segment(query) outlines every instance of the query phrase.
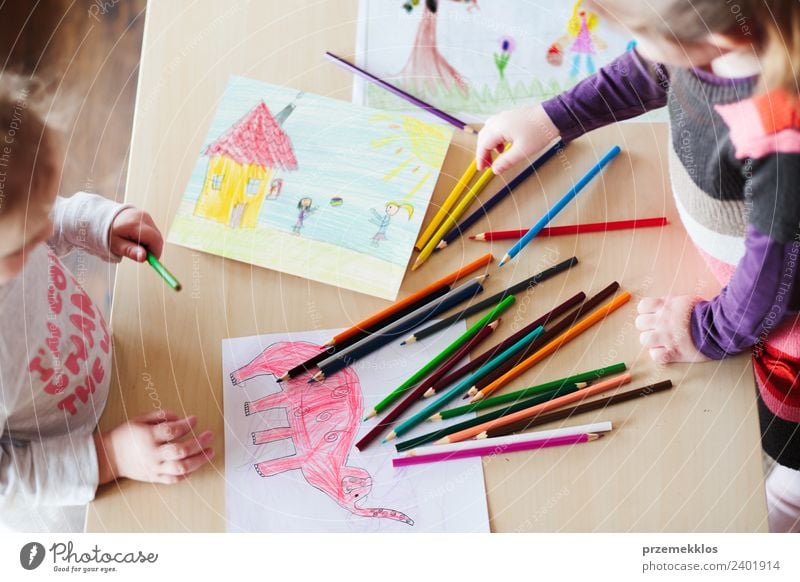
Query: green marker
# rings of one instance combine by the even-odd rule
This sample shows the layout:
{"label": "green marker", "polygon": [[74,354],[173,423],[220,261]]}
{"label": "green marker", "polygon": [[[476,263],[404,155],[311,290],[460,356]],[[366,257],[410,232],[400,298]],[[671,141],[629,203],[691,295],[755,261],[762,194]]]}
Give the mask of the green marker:
{"label": "green marker", "polygon": [[147,251],[147,261],[164,280],[168,285],[176,291],[180,291],[182,287],[180,283],[159,261],[150,251]]}

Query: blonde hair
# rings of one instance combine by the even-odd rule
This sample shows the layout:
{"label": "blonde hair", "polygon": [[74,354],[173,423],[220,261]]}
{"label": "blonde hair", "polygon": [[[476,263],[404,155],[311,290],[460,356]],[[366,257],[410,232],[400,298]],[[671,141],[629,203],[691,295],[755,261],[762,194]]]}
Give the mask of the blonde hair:
{"label": "blonde hair", "polygon": [[44,85],[35,79],[4,71],[0,76],[0,220],[35,207],[52,204],[52,199],[43,199],[42,194],[52,192],[53,181],[58,180],[60,166],[61,134],[46,122],[47,100]]}
{"label": "blonde hair", "polygon": [[[576,0],[573,6],[571,16],[567,23],[567,32],[571,37],[575,37],[580,33],[581,25],[580,12],[582,4],[582,0]],[[586,9],[586,14],[587,26],[589,31],[594,31],[599,22],[597,14]]]}
{"label": "blonde hair", "polygon": [[640,8],[637,15],[629,0],[590,0],[600,11],[633,29],[660,36],[673,42],[690,44],[700,42],[709,34],[719,34],[739,43],[752,45],[761,63],[762,70],[761,81],[763,90],[783,89],[797,95],[800,91],[797,80],[797,73],[800,66],[800,3],[796,0],[649,0],[643,4],[651,9],[651,14],[644,14]]}

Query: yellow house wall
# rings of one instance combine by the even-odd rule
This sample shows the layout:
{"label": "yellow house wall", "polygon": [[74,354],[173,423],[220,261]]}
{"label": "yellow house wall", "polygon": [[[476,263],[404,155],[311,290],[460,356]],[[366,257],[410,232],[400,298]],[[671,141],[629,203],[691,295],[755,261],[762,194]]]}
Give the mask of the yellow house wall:
{"label": "yellow house wall", "polygon": [[[194,215],[228,225],[230,221],[232,211],[239,204],[246,204],[240,227],[245,228],[255,228],[260,210],[266,193],[266,185],[272,173],[272,169],[266,170],[258,165],[249,164],[244,166],[225,156],[216,156],[210,159],[203,187],[195,208]],[[246,195],[247,182],[252,178],[257,178],[261,180],[257,193],[253,195]],[[218,174],[222,174],[222,178],[219,191],[212,188],[213,176]]]}

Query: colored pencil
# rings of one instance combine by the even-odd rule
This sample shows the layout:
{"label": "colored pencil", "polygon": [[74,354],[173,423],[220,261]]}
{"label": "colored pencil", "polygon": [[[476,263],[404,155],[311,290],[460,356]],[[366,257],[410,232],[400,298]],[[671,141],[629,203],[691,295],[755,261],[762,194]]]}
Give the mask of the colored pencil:
{"label": "colored pencil", "polygon": [[528,346],[514,358],[508,361],[477,382],[474,390],[471,390],[465,398],[474,396],[478,391],[496,380],[518,365],[532,354],[537,351],[567,330],[585,315],[598,307],[618,290],[619,285],[616,281],[612,283],[588,299],[576,309],[567,314],[560,320],[548,326],[545,333]]}
{"label": "colored pencil", "polygon": [[[335,344],[326,344],[322,346],[318,354],[295,366],[276,379],[278,383],[283,382],[300,375],[314,368],[317,364],[349,347],[373,333],[417,310],[421,307],[444,296],[452,290],[450,286],[445,286],[434,290],[429,294],[391,314],[371,325],[360,330],[356,334],[351,335]],[[475,280],[481,280],[480,276]]]}
{"label": "colored pencil", "polygon": [[595,433],[587,434],[583,434],[548,438],[516,443],[503,446],[495,445],[485,445],[450,453],[433,453],[408,457],[393,458],[392,463],[394,467],[400,467],[478,457],[541,449],[559,446],[572,445],[597,440],[602,436]]}
{"label": "colored pencil", "polygon": [[410,94],[390,83],[331,53],[326,51],[325,55],[329,60],[359,76],[379,86],[400,98],[409,102],[457,128],[473,134],[478,132],[459,119]]}
{"label": "colored pencil", "polygon": [[434,234],[452,208],[457,202],[461,194],[469,185],[476,172],[477,164],[474,158],[465,171],[454,186],[442,205],[438,210],[431,221],[427,226],[419,237],[415,245],[416,250],[422,250],[426,244]]}
{"label": "colored pencil", "polygon": [[540,156],[504,186],[494,195],[483,203],[473,212],[462,221],[454,226],[444,237],[436,248],[437,251],[445,248],[464,233],[470,227],[488,214],[490,210],[504,199],[516,188],[565,146],[558,137],[556,141],[552,146],[548,146]]}
{"label": "colored pencil", "polygon": [[490,264],[494,259],[491,253],[487,253],[444,277],[426,286],[402,300],[398,301],[377,313],[367,318],[334,336],[325,346],[334,345],[351,337],[364,330],[373,328],[378,324],[385,323],[386,318],[412,305],[416,305],[430,296],[435,291],[444,287],[449,287],[458,280]]}
{"label": "colored pencil", "polygon": [[[570,225],[543,228],[539,233],[539,237],[551,236],[572,235],[601,232],[664,226],[669,222],[666,217],[649,218]],[[507,230],[503,231],[489,231],[468,237],[472,240],[489,242],[499,240],[518,239],[526,234],[528,230]]]}
{"label": "colored pencil", "polygon": [[418,383],[426,377],[464,344],[477,334],[482,328],[495,319],[513,304],[515,300],[513,296],[508,296],[482,318],[474,324],[427,363],[413,374],[388,395],[375,405],[372,411],[379,413],[386,408],[412,386]]}
{"label": "colored pencil", "polygon": [[[389,426],[406,410],[419,400],[425,390],[427,385],[423,383],[407,393],[403,399],[398,403],[360,440],[355,445],[359,450],[363,450],[380,435],[384,433]],[[496,328],[500,323],[502,319],[498,319],[483,328],[479,334],[474,337],[445,363],[443,363],[440,369],[445,369],[448,364],[452,366],[466,356],[473,347],[481,342],[489,336]]]}
{"label": "colored pencil", "polygon": [[577,182],[554,206],[549,209],[541,219],[530,228],[527,232],[517,243],[512,246],[500,262],[498,266],[502,266],[513,258],[553,219],[570,201],[574,199],[581,190],[612,160],[621,152],[619,146],[614,146],[610,151]]}
{"label": "colored pencil", "polygon": [[623,292],[604,306],[591,313],[576,323],[559,336],[530,356],[524,361],[501,377],[479,391],[472,397],[472,403],[483,399],[510,381],[522,374],[534,365],[557,350],[561,346],[570,341],[597,323],[603,320],[611,313],[621,307],[631,299],[631,293]]}
{"label": "colored pencil", "polygon": [[523,409],[458,432],[450,434],[437,442],[437,444],[447,444],[472,438],[483,432],[513,423],[523,419],[530,418],[538,414],[556,409],[610,390],[631,381],[631,374],[627,372],[621,375],[601,380],[598,383],[573,393],[565,395],[529,408]]}
{"label": "colored pencil", "polygon": [[600,399],[582,403],[578,405],[546,414],[540,414],[530,418],[511,423],[502,427],[494,428],[479,434],[476,438],[495,438],[526,430],[544,424],[570,418],[574,415],[605,408],[616,404],[643,397],[670,389],[673,385],[669,379],[643,387],[616,394]]}
{"label": "colored pencil", "polygon": [[546,325],[553,320],[561,316],[583,300],[586,296],[582,291],[575,295],[553,309],[547,312],[501,342],[481,354],[430,386],[429,390],[425,394],[426,398],[436,394],[462,377],[476,369],[495,356],[514,344],[537,327]]}
{"label": "colored pencil", "polygon": [[428,420],[435,421],[445,420],[480,410],[521,400],[566,384],[575,384],[580,388],[586,387],[590,382],[607,376],[624,372],[627,366],[623,363],[613,365],[577,374],[556,380],[551,381],[510,393],[482,400],[476,403],[445,410],[433,416]]}
{"label": "colored pencil", "polygon": [[605,433],[613,430],[612,421],[599,421],[592,423],[544,430],[540,431],[509,435],[488,440],[487,439],[463,441],[445,445],[428,445],[406,451],[400,456],[407,457],[432,453],[446,453],[469,449],[490,444],[500,446],[537,439],[550,438],[589,433]]}
{"label": "colored pencil", "polygon": [[398,451],[408,450],[424,444],[434,442],[441,437],[467,429],[518,411],[525,410],[560,397],[574,393],[580,390],[576,384],[566,384],[558,388],[548,391],[527,399],[487,413],[480,416],[459,422],[402,442],[395,445]]}
{"label": "colored pencil", "polygon": [[492,296],[466,308],[460,312],[443,319],[416,332],[404,340],[401,345],[410,344],[421,340],[449,327],[453,324],[483,310],[501,300],[508,295],[517,294],[532,288],[543,282],[572,267],[578,263],[577,257],[572,257],[537,274],[523,280]]}
{"label": "colored pencil", "polygon": [[488,168],[483,173],[477,181],[473,184],[465,195],[461,198],[456,206],[451,213],[447,215],[445,219],[421,251],[412,267],[412,271],[417,269],[428,259],[444,236],[454,225],[494,176],[492,169]]}
{"label": "colored pencil", "polygon": [[479,378],[512,356],[542,333],[544,327],[538,327],[516,343],[494,358],[443,394],[436,400],[399,425],[387,435],[385,441],[391,440],[407,432],[412,428],[425,420],[472,385]]}
{"label": "colored pencil", "polygon": [[484,290],[479,281],[473,279],[451,291],[446,295],[421,307],[408,315],[357,342],[348,348],[319,363],[317,367],[321,370],[308,382],[320,381],[331,374],[350,365],[356,361],[383,346],[399,338],[399,336],[424,323],[433,317],[473,297]]}
{"label": "colored pencil", "polygon": [[157,259],[153,253],[148,250],[146,254],[146,260],[170,287],[176,291],[181,291],[182,287],[180,283],[170,271]]}

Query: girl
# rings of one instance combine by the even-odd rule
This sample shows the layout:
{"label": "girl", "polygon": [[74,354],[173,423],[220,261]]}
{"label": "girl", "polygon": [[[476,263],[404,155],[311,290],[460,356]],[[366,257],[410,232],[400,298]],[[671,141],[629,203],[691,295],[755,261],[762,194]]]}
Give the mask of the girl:
{"label": "girl", "polygon": [[312,213],[316,211],[317,207],[312,207],[313,202],[311,198],[305,197],[300,199],[297,205],[297,209],[300,211],[295,224],[292,229],[293,234],[299,235],[304,225],[305,219],[309,217]]}
{"label": "girl", "polygon": [[373,208],[370,209],[372,215],[369,220],[373,224],[378,226],[378,230],[371,239],[373,246],[379,246],[379,242],[387,240],[386,233],[393,217],[398,213],[401,208],[405,209],[408,214],[408,220],[412,218],[414,209],[412,205],[405,203],[401,203],[390,201],[386,203],[383,217]]}
{"label": "girl", "polygon": [[95,430],[107,397],[111,372],[111,340],[103,316],[58,257],[77,247],[108,260],[117,261],[123,256],[138,262],[145,261],[147,247],[158,257],[164,243],[149,214],[83,192],[66,199],[56,196],[60,174],[58,134],[43,120],[39,91],[29,82],[6,72],[0,79],[0,531],[82,531],[87,503],[92,500],[99,485],[123,477],[162,483],[174,483],[200,467],[213,455],[210,432],[193,433],[196,417],[181,418],[163,410],[137,417],[103,434]]}
{"label": "girl", "polygon": [[[800,112],[796,71],[800,63],[800,4],[795,0],[738,0],[734,3],[711,0],[652,0],[646,4],[615,0],[595,0],[585,5],[610,21],[622,23],[637,40],[637,50],[628,52],[563,94],[532,108],[502,113],[490,119],[478,138],[477,157],[480,168],[490,165],[498,173],[542,149],[556,134],[568,141],[598,127],[667,105],[671,119],[670,171],[676,203],[687,230],[711,269],[725,286],[718,296],[707,300],[694,296],[646,298],[640,302],[636,322],[641,342],[657,362],[697,362],[721,358],[752,348],[763,447],[778,463],[766,480],[770,530],[774,531],[800,531],[800,325],[800,291],[797,268],[800,245],[800,196],[796,190],[800,173]],[[515,147],[491,162],[490,152],[512,141]]]}

